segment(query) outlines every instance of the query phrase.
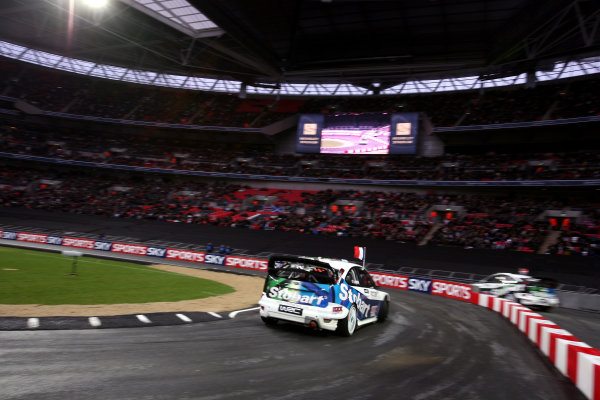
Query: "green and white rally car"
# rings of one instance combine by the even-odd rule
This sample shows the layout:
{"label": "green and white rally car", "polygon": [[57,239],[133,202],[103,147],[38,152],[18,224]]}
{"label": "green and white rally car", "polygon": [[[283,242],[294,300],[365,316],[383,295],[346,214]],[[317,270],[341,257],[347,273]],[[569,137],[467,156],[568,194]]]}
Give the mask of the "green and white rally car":
{"label": "green and white rally car", "polygon": [[268,272],[259,304],[261,319],[269,326],[281,321],[300,324],[317,329],[335,331],[344,336],[351,336],[358,327],[371,323],[384,321],[388,317],[390,297],[388,293],[378,289],[368,272],[363,266],[343,260],[323,258],[274,256],[269,259]]}
{"label": "green and white rally car", "polygon": [[556,288],[557,284],[554,280],[546,278],[538,278],[527,275],[511,273],[495,273],[471,285],[476,293],[477,292],[505,298],[533,308],[538,308],[547,311],[559,306],[559,300],[556,294]]}

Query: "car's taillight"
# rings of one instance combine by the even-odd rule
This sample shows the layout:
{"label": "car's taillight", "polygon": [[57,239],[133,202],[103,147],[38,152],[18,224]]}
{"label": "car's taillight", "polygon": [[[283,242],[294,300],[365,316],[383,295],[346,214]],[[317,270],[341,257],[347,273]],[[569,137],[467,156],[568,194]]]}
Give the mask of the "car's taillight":
{"label": "car's taillight", "polygon": [[343,308],[344,307],[337,306],[335,307],[333,307],[333,312],[335,313],[342,312]]}

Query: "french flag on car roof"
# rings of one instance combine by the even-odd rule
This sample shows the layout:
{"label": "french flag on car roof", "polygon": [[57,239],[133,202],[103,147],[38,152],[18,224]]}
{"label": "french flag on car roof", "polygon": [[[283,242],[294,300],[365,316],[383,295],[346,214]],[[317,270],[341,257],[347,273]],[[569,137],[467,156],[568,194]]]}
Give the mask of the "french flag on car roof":
{"label": "french flag on car roof", "polygon": [[364,260],[366,248],[364,247],[355,246],[354,249],[354,257],[361,260]]}

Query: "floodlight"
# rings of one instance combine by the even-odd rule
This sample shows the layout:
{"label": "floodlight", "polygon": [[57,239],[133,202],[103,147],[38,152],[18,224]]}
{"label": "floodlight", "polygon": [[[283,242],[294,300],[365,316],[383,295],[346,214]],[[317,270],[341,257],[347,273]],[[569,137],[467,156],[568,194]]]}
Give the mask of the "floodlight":
{"label": "floodlight", "polygon": [[108,0],[84,0],[87,5],[93,8],[103,8],[108,4]]}

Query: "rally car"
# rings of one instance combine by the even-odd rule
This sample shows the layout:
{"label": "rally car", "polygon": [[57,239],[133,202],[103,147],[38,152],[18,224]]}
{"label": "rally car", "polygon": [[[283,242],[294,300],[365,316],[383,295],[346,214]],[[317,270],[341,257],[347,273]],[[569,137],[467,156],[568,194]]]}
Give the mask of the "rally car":
{"label": "rally car", "polygon": [[533,308],[539,308],[547,311],[559,306],[559,301],[555,290],[557,285],[556,281],[546,278],[538,278],[527,275],[511,273],[497,273],[491,275],[472,285],[475,291],[505,298]]}
{"label": "rally car", "polygon": [[372,278],[363,266],[343,260],[320,258],[280,256],[272,256],[268,264],[268,272],[259,304],[261,318],[266,325],[274,325],[279,321],[283,321],[301,324],[315,329],[333,331],[345,336],[351,336],[358,327],[371,323],[384,321],[388,317],[390,296],[377,288]]}

